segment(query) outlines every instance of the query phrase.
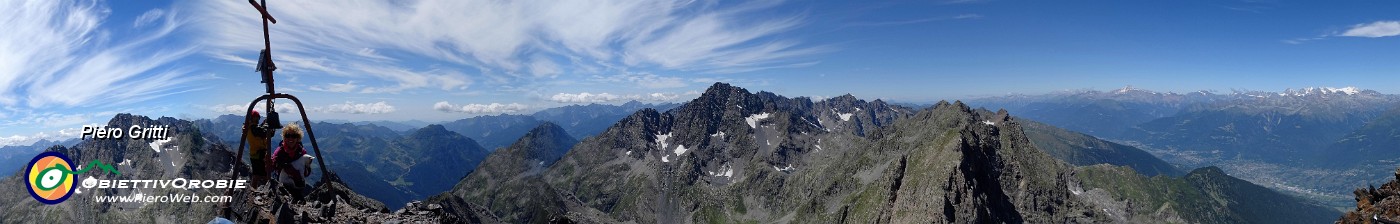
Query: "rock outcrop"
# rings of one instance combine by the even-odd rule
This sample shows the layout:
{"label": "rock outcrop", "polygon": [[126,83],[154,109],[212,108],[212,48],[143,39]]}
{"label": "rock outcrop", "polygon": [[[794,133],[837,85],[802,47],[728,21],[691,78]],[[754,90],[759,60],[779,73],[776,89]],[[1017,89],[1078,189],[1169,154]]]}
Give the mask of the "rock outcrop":
{"label": "rock outcrop", "polygon": [[1396,180],[1393,180],[1382,185],[1378,188],[1372,186],[1368,188],[1358,189],[1354,191],[1356,202],[1356,208],[1345,213],[1336,223],[1356,224],[1364,223],[1368,224],[1373,223],[1400,223],[1400,181],[1400,169],[1397,169],[1395,173]]}

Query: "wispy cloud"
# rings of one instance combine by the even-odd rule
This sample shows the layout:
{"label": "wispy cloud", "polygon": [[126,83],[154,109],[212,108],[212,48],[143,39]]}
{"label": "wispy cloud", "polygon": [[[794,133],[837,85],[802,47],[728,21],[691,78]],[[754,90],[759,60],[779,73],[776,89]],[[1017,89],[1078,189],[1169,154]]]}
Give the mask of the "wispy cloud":
{"label": "wispy cloud", "polygon": [[56,141],[81,137],[80,136],[80,128],[72,128],[62,129],[51,131],[43,131],[28,135],[13,135],[6,137],[0,137],[0,146],[25,145],[30,145],[41,140]]}
{"label": "wispy cloud", "polygon": [[348,81],[345,83],[333,83],[327,84],[323,86],[312,86],[307,88],[314,91],[335,92],[341,93],[354,91],[360,87],[360,86],[354,84],[354,81]]}
{"label": "wispy cloud", "polygon": [[624,97],[608,93],[604,93],[594,94],[586,92],[576,94],[568,93],[559,93],[551,97],[550,100],[562,103],[596,103],[618,101],[623,99]]}
{"label": "wispy cloud", "polygon": [[[385,1],[294,1],[270,3],[269,10],[280,21],[271,27],[274,56],[280,68],[288,72],[320,74],[366,79],[360,92],[391,92],[420,88],[440,87],[447,90],[461,90],[478,78],[495,83],[528,80],[582,72],[626,71],[625,67],[648,69],[699,71],[731,70],[738,68],[764,68],[804,62],[800,58],[823,51],[821,47],[804,46],[797,40],[775,36],[803,25],[802,15],[772,15],[758,10],[778,6],[782,1],[764,1],[717,5],[692,1],[550,1],[424,0],[407,2]],[[260,21],[248,4],[235,1],[200,1],[189,3],[202,18],[198,27],[207,31],[201,39],[210,45],[211,57],[244,65],[253,60],[262,44]],[[369,85],[382,82],[397,83],[378,87]],[[471,73],[471,78],[456,76]]]}
{"label": "wispy cloud", "polygon": [[376,114],[391,113],[397,110],[395,107],[386,103],[387,102],[382,101],[374,103],[356,103],[348,101],[342,104],[334,104],[321,108],[317,108],[317,111],[332,113],[366,114]]}
{"label": "wispy cloud", "polygon": [[108,111],[103,112],[83,113],[67,113],[45,112],[24,112],[23,116],[16,119],[0,122],[0,126],[11,127],[32,127],[55,128],[65,128],[84,124],[96,119],[109,117],[116,114],[116,112]]}
{"label": "wispy cloud", "polygon": [[474,104],[456,105],[445,101],[435,103],[433,108],[438,111],[459,113],[478,114],[518,113],[530,108],[528,106],[517,103],[503,104],[499,103],[483,104]]}
{"label": "wispy cloud", "polygon": [[1326,38],[1329,36],[1316,36],[1318,37],[1297,38],[1291,39],[1281,40],[1281,42],[1289,44],[1302,44],[1308,42],[1327,39]]}
{"label": "wispy cloud", "polygon": [[[218,105],[202,106],[195,106],[197,107],[206,110],[222,114],[229,114],[242,115],[246,112],[247,104],[216,104]],[[298,111],[297,105],[289,102],[280,102],[275,104],[274,110],[281,111]],[[264,101],[260,101],[252,108],[266,114],[265,108],[266,108]]]}
{"label": "wispy cloud", "polygon": [[620,84],[624,85],[635,86],[652,89],[671,88],[682,87],[686,86],[684,80],[678,77],[657,75],[650,73],[639,73],[623,72],[618,74],[608,75],[594,75],[588,80],[609,84]]}
{"label": "wispy cloud", "polygon": [[24,105],[31,108],[84,106],[101,100],[103,106],[112,106],[144,101],[171,94],[192,90],[184,84],[200,79],[204,76],[188,76],[189,70],[169,67],[170,63],[194,53],[196,48],[168,41],[169,37],[188,22],[176,11],[152,10],[139,17],[133,23],[135,35],[130,38],[114,38],[108,34],[112,31],[102,27],[107,21],[110,10],[96,1],[6,1],[0,4],[0,15],[7,15],[0,23],[6,30],[0,37],[0,60],[0,105]]}
{"label": "wispy cloud", "polygon": [[1339,36],[1356,37],[1365,37],[1372,38],[1396,36],[1400,36],[1400,21],[1378,21],[1370,23],[1358,24],[1354,25],[1349,29],[1339,34]]}
{"label": "wispy cloud", "polygon": [[637,100],[635,101],[658,102],[670,102],[675,101],[683,97],[698,96],[698,92],[690,92],[678,94],[677,93],[655,92],[657,93],[621,95],[608,93],[601,93],[595,94],[586,92],[580,93],[558,93],[550,97],[549,100],[560,103],[602,103],[628,101]]}
{"label": "wispy cloud", "polygon": [[844,24],[844,27],[867,27],[890,26],[896,26],[914,24],[933,22],[937,21],[958,20],[984,18],[979,14],[970,13],[966,14],[962,14],[951,16],[933,17],[927,18],[906,20],[888,21],[860,22],[855,22]]}
{"label": "wispy cloud", "polygon": [[1358,37],[1375,38],[1396,36],[1400,36],[1400,21],[1390,21],[1382,20],[1369,23],[1354,24],[1344,31],[1336,31],[1330,32],[1313,37],[1306,37],[1281,40],[1281,42],[1289,44],[1301,44],[1313,41],[1324,40],[1333,37]]}

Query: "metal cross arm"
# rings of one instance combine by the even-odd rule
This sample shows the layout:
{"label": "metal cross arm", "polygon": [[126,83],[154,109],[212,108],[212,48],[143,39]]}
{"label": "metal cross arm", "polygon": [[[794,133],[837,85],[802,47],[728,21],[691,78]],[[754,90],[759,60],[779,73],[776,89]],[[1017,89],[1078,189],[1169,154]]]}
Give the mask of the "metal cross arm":
{"label": "metal cross arm", "polygon": [[262,4],[260,4],[254,0],[249,0],[249,3],[256,9],[261,13],[262,17],[266,19],[270,22],[275,24],[276,23],[277,23],[276,19],[272,16],[270,14]]}

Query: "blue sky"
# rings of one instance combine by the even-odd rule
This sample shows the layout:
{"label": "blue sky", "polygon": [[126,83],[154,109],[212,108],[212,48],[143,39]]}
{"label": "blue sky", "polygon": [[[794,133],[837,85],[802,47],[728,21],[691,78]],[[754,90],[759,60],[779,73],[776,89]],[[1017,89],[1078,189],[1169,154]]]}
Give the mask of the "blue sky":
{"label": "blue sky", "polygon": [[[272,1],[270,9],[280,22],[271,26],[279,91],[300,96],[314,119],[443,121],[488,114],[527,113],[545,108],[579,103],[670,102],[689,100],[716,80],[790,96],[832,96],[851,93],[861,98],[921,102],[1016,93],[1041,93],[1069,89],[1112,89],[1128,85],[1158,91],[1178,91],[1247,89],[1272,91],[1313,86],[1350,86],[1400,94],[1400,3],[1385,1],[1305,2],[1281,1],[975,1],[484,1]],[[197,119],[237,112],[263,91],[252,64],[262,46],[261,27],[254,10],[243,1],[5,1],[0,8],[0,25],[9,29],[0,40],[0,145],[25,144],[35,140],[71,137],[82,124],[103,123],[115,112]]]}

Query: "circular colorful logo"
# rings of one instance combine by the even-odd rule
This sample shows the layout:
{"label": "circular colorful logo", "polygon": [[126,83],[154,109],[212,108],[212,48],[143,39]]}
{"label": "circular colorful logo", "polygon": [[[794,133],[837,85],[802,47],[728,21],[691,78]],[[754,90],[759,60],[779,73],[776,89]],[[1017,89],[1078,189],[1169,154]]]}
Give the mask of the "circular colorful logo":
{"label": "circular colorful logo", "polygon": [[34,199],[46,204],[56,204],[64,201],[72,195],[75,177],[71,160],[64,154],[57,152],[43,152],[31,160],[28,165],[26,170],[26,174],[28,186],[28,191]]}

